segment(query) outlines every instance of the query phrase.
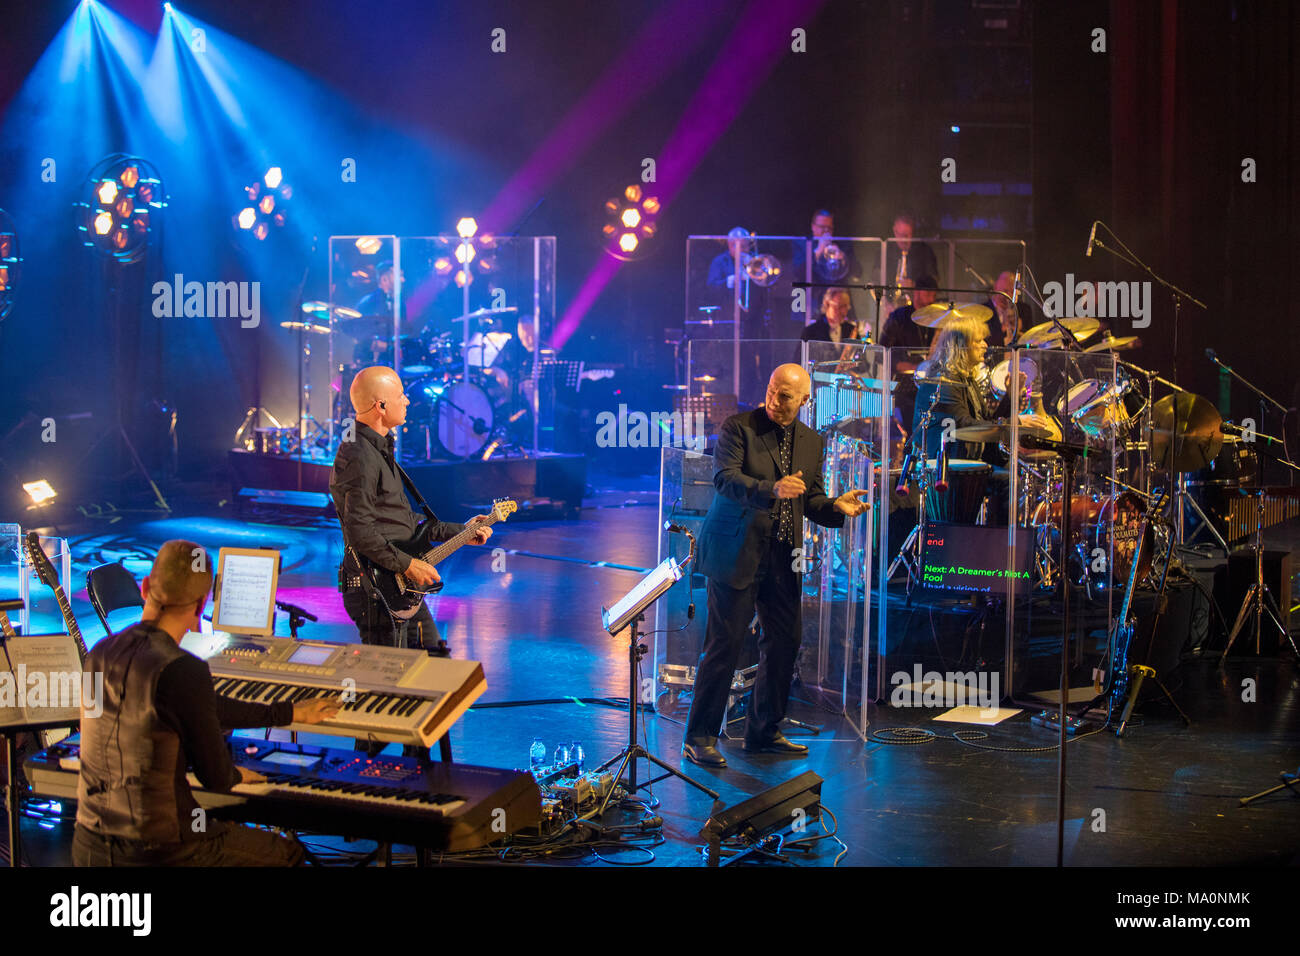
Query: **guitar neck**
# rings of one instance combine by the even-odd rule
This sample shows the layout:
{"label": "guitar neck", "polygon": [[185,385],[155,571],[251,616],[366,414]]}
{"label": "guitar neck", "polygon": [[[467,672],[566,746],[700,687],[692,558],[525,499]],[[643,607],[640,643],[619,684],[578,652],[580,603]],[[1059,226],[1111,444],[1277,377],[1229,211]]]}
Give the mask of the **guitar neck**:
{"label": "guitar neck", "polygon": [[2,631],[6,639],[18,637],[7,614],[5,611],[0,611],[0,631]]}
{"label": "guitar neck", "polygon": [[83,662],[88,652],[78,625],[73,615],[69,601],[60,585],[52,585],[51,587],[54,592],[68,632],[74,639]]}
{"label": "guitar neck", "polygon": [[432,565],[436,565],[466,544],[480,529],[497,523],[499,519],[494,514],[486,520],[468,525],[460,532],[450,539],[441,543],[420,557],[422,561]]}

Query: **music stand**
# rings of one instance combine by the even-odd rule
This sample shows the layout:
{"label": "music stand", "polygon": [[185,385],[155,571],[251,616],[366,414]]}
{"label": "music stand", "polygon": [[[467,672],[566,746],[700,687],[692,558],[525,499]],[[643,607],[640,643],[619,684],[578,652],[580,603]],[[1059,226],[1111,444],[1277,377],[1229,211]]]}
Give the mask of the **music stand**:
{"label": "music stand", "polygon": [[[640,663],[648,648],[640,642],[639,623],[644,620],[645,611],[682,577],[682,568],[671,555],[643,578],[611,608],[602,607],[602,624],[611,636],[630,627],[629,653],[628,744],[621,752],[595,768],[598,773],[618,762],[615,783],[621,782],[625,768],[628,776],[624,788],[630,795],[672,775],[717,801],[720,795],[647,752],[637,741],[637,676]],[[636,761],[641,757],[667,772],[638,784]],[[596,812],[596,816],[603,814],[613,793],[612,787]]]}

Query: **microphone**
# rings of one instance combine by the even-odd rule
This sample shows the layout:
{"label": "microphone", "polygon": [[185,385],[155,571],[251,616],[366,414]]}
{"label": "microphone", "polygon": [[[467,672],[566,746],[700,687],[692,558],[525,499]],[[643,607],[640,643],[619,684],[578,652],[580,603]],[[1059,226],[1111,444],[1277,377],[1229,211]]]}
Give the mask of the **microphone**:
{"label": "microphone", "polygon": [[1217,359],[1217,354],[1213,348],[1205,348],[1205,354],[1208,359],[1217,364],[1223,364]]}
{"label": "microphone", "polygon": [[1019,295],[1021,290],[1022,276],[1022,267],[1017,267],[1013,282],[1013,290],[1010,302],[1014,305],[1018,302]]}
{"label": "microphone", "polygon": [[1095,241],[1096,228],[1098,221],[1094,220],[1092,225],[1085,255],[1090,258]]}

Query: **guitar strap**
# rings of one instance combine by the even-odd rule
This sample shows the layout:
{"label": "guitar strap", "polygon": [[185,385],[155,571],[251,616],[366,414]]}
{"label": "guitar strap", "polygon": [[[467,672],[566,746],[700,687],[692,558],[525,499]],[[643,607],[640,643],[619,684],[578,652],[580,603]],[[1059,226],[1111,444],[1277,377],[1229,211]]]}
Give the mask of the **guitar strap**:
{"label": "guitar strap", "polygon": [[414,498],[419,507],[429,521],[434,522],[438,519],[424,500],[415,484],[394,457],[393,464],[406,489]]}

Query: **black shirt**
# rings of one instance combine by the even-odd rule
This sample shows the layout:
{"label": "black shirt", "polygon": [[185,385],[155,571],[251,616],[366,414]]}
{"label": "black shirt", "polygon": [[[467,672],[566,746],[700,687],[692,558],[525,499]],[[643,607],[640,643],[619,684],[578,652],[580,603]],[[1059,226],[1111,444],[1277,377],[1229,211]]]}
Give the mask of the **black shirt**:
{"label": "black shirt", "polygon": [[[367,425],[356,422],[354,440],[340,443],[330,478],[330,492],[341,523],[345,544],[386,570],[402,574],[409,566],[412,558],[391,542],[409,539],[415,535],[420,519],[412,510],[393,458],[393,435],[381,436]],[[430,540],[447,540],[463,530],[463,524],[438,522]]]}
{"label": "black shirt", "polygon": [[[293,719],[293,704],[286,701],[268,705],[234,700],[216,694],[213,688],[213,679],[207,663],[187,652],[163,669],[156,685],[154,705],[160,721],[180,737],[186,760],[205,789],[227,791],[241,780],[222,734],[233,729],[289,725]],[[152,623],[140,622],[131,628],[153,628]],[[182,775],[176,786],[189,788]]]}
{"label": "black shirt", "polygon": [[907,348],[928,348],[934,336],[934,330],[917,324],[911,320],[916,308],[912,306],[903,306],[890,313],[881,332],[880,346]]}

